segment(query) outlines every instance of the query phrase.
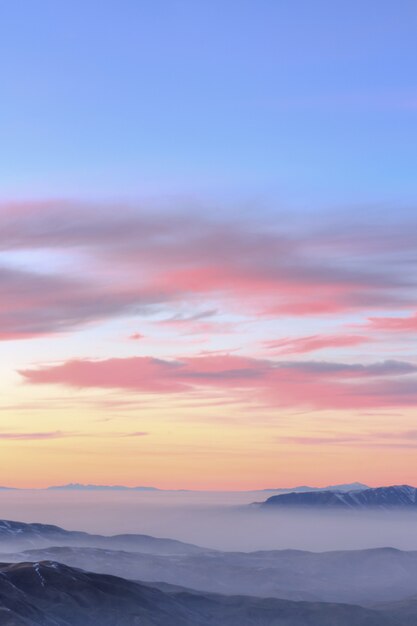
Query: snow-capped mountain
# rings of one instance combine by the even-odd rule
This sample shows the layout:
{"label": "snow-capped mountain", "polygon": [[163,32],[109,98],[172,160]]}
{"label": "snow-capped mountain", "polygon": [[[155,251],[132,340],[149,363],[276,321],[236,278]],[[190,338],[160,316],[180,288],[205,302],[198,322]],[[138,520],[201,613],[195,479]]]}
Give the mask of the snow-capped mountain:
{"label": "snow-capped mountain", "polygon": [[323,487],[314,487],[307,485],[302,485],[291,488],[270,488],[259,490],[257,491],[268,492],[282,493],[297,492],[306,492],[329,491],[342,491],[340,492],[355,491],[369,489],[368,485],[358,482],[351,483],[345,484],[330,485]]}
{"label": "snow-capped mountain", "polygon": [[354,490],[345,492],[334,490],[330,490],[311,492],[294,492],[272,496],[265,501],[262,505],[267,507],[278,506],[295,507],[294,506],[326,508],[347,508],[351,509],[372,508],[386,509],[399,508],[415,508],[417,511],[417,488],[406,485],[384,487],[372,488],[361,490]]}

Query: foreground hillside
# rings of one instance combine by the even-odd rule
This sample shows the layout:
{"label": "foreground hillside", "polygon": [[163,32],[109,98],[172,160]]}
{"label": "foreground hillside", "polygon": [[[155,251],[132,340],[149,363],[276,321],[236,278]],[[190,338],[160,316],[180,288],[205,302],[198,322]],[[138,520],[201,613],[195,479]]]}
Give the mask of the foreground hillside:
{"label": "foreground hillside", "polygon": [[279,600],[178,592],[166,592],[116,577],[88,573],[53,562],[39,562],[8,565],[0,565],[0,623],[5,626],[215,626],[333,626],[398,626],[402,623],[390,615],[374,610],[348,605],[283,601]]}

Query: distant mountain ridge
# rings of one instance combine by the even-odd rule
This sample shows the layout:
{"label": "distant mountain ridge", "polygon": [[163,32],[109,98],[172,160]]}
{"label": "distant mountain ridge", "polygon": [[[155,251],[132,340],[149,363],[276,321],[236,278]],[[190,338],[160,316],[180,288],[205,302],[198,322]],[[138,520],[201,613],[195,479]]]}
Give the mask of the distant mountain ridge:
{"label": "distant mountain ridge", "polygon": [[107,549],[113,549],[164,555],[172,555],[208,552],[208,549],[172,539],[155,537],[142,534],[122,534],[110,536],[90,534],[82,531],[70,531],[54,525],[38,523],[28,523],[6,520],[0,520],[0,549],[7,552],[32,548],[41,548],[51,546],[86,546]]}
{"label": "distant mountain ridge", "polygon": [[[71,482],[60,485],[52,485],[42,488],[33,488],[38,491],[48,490],[53,491],[130,491],[155,492],[200,492],[197,490],[180,488],[176,489],[165,489],[147,485],[129,486],[118,484],[96,484]],[[360,490],[369,488],[368,485],[358,482],[353,483],[330,485],[323,487],[315,487],[307,485],[303,485],[286,488],[285,487],[273,488],[237,490],[243,493],[270,492],[278,493],[319,491],[334,490],[343,491]],[[32,488],[0,486],[0,490],[32,490]],[[235,493],[234,489],[229,491]]]}
{"label": "distant mountain ridge", "polygon": [[368,485],[358,482],[353,482],[353,483],[330,485],[323,487],[314,487],[306,485],[303,485],[291,488],[279,488],[275,489],[271,488],[259,490],[263,492],[272,491],[285,493],[292,492],[296,493],[301,492],[333,491],[355,491],[369,489]]}
{"label": "distant mountain ridge", "polygon": [[404,623],[383,612],[354,605],[313,602],[295,602],[270,598],[258,598],[246,596],[230,596],[182,591],[162,591],[151,586],[113,576],[90,573],[51,561],[41,561],[32,563],[0,564],[0,623],[4,626],[99,626],[176,626],[212,626],[217,623],[226,626],[328,626],[398,626]]}
{"label": "distant mountain ridge", "polygon": [[[105,485],[74,483],[69,483],[62,485],[53,485],[46,488],[49,490],[93,491],[155,491],[159,492],[170,491],[174,491],[185,492],[194,490],[182,489],[163,489],[151,486],[141,485],[132,487],[123,485]],[[368,485],[358,482],[345,484],[331,485],[324,487],[315,487],[304,485],[288,488],[269,488],[257,490],[243,490],[246,492],[273,492],[277,493],[300,492],[333,490],[344,491],[359,490],[369,488]]]}
{"label": "distant mountain ridge", "polygon": [[62,485],[51,486],[46,489],[51,490],[64,490],[87,491],[91,490],[112,491],[121,491],[119,490],[128,491],[162,491],[156,487],[150,486],[138,486],[130,487],[122,485],[101,485],[91,484],[71,483],[66,484]]}
{"label": "distant mountain ridge", "polygon": [[278,507],[313,507],[321,509],[388,509],[396,509],[401,508],[417,510],[417,488],[407,485],[391,486],[348,491],[344,492],[340,490],[329,490],[309,492],[293,492],[271,496],[260,506],[269,508]]}

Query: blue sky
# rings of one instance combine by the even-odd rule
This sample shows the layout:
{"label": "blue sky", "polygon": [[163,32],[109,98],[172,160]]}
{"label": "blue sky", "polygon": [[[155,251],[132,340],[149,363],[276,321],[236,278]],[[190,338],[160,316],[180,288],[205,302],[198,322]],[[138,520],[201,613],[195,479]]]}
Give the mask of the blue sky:
{"label": "blue sky", "polygon": [[414,201],[416,188],[417,137],[416,110],[417,6],[415,2],[357,1],[346,3],[326,1],[137,1],[43,1],[16,0],[0,7],[0,32],[2,91],[0,110],[0,181],[2,198],[58,196],[132,198],[147,195],[221,196],[233,202],[252,197],[264,197],[266,206],[313,208],[385,203],[404,207]]}
{"label": "blue sky", "polygon": [[246,488],[308,483],[320,485],[361,480],[369,484],[416,483],[417,332],[416,227],[417,101],[417,5],[416,1],[252,0],[14,0],[0,3],[0,257],[0,484],[43,486],[55,482],[148,484],[179,488]]}

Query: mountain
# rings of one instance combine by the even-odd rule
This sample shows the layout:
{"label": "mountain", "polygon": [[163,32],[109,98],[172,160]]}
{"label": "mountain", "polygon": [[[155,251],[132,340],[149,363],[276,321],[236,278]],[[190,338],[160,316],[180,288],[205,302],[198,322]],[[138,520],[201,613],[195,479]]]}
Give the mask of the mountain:
{"label": "mountain", "polygon": [[400,626],[396,618],[378,611],[351,605],[323,603],[291,602],[283,600],[190,593],[182,591],[165,591],[115,577],[89,573],[54,562],[43,562],[0,565],[0,617],[2,626],[98,626],[192,626],[212,626],[216,624],[227,626],[350,626]]}
{"label": "mountain", "polygon": [[[188,492],[192,493],[194,490],[184,489],[162,489],[151,486],[142,485],[131,487],[123,485],[104,485],[76,483],[70,483],[61,485],[51,485],[44,490],[53,491],[130,491],[153,492],[180,492],[178,493]],[[348,491],[353,490],[368,489],[367,485],[357,482],[348,484],[332,485],[325,487],[313,487],[305,485],[288,488],[271,488],[256,490],[246,490],[245,493],[262,492],[284,493],[293,492],[322,491],[327,490]],[[14,487],[0,486],[0,490],[17,490],[21,488]]]}
{"label": "mountain", "polygon": [[53,561],[62,563],[70,567],[142,581],[152,585],[161,584],[192,589],[197,593],[214,593],[277,598],[296,601],[347,603],[368,605],[384,601],[395,602],[417,593],[417,552],[386,548],[325,552],[319,553],[296,550],[280,550],[249,552],[227,552],[211,550],[169,539],[161,539],[143,535],[118,535],[109,537],[62,529],[57,526],[6,521],[0,521],[0,563]]}
{"label": "mountain", "polygon": [[162,555],[106,549],[70,546],[52,547],[0,556],[1,560],[16,561],[58,561],[69,566],[104,574],[110,574],[151,584],[161,583],[183,587],[201,592],[258,596],[294,600],[371,604],[379,602],[400,600],[417,593],[417,552],[409,552],[388,548],[317,553],[297,550],[263,551],[250,553],[214,551],[180,555]]}
{"label": "mountain", "polygon": [[[166,491],[165,489],[158,489],[158,487],[139,486],[137,487],[127,487],[124,485],[88,485],[81,483],[69,483],[66,485],[53,485],[47,488],[48,490],[71,491]],[[258,489],[253,491],[270,491],[283,493],[303,491],[350,491],[362,489],[368,489],[368,486],[361,483],[349,483],[351,484],[333,485],[326,487],[310,487],[307,485],[303,485],[296,487],[288,488],[280,487],[276,489]],[[168,491],[190,491],[187,489],[170,489]]]}
{"label": "mountain", "polygon": [[355,482],[353,483],[345,484],[331,485],[324,487],[313,487],[305,485],[299,486],[292,488],[280,488],[274,489],[270,488],[259,490],[263,492],[270,491],[283,493],[296,492],[306,492],[329,491],[340,491],[344,492],[351,491],[355,491],[369,489],[369,486],[359,482]]}
{"label": "mountain", "polygon": [[9,552],[31,548],[41,548],[54,545],[66,546],[70,545],[96,547],[98,548],[136,551],[144,553],[172,555],[198,553],[208,551],[203,548],[171,539],[157,538],[151,536],[138,534],[125,534],[110,536],[95,535],[78,531],[67,531],[57,526],[37,523],[27,523],[4,520],[0,520],[0,550]]}
{"label": "mountain", "polygon": [[339,509],[408,509],[417,510],[417,488],[406,485],[374,488],[370,488],[363,490],[354,490],[345,492],[339,491],[293,492],[271,496],[260,506],[269,508],[278,507],[314,507],[322,509],[334,508]]}
{"label": "mountain", "polygon": [[121,485],[100,485],[90,484],[70,483],[63,485],[51,486],[46,489],[51,490],[64,490],[87,491],[154,491],[160,491],[158,488],[149,486],[143,486],[129,487]]}
{"label": "mountain", "polygon": [[397,619],[401,616],[401,622],[402,626],[415,626],[417,622],[416,615],[417,617],[417,594],[399,602],[388,602],[378,605],[377,609],[383,611],[388,615]]}

